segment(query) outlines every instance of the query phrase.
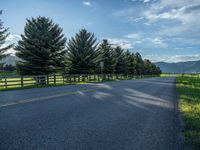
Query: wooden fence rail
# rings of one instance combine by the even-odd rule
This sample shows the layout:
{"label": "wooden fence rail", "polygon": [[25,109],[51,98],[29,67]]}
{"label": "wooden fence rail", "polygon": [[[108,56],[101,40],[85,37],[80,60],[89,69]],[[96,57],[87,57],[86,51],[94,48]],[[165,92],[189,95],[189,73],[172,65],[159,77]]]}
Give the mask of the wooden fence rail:
{"label": "wooden fence rail", "polygon": [[137,76],[133,75],[113,74],[92,74],[94,75],[88,74],[52,74],[51,75],[47,75],[27,76],[0,76],[0,89],[15,88],[25,87],[30,86],[42,86],[47,85],[45,86],[54,85],[58,85],[73,84],[85,82],[99,82],[107,80],[117,80],[133,79],[147,77],[152,77],[155,75],[147,76],[141,76],[143,75]]}

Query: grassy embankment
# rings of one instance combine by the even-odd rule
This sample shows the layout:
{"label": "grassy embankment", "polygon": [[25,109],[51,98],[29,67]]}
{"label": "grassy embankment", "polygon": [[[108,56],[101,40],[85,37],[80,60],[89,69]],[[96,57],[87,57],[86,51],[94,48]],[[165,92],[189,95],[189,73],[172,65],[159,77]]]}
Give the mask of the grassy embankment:
{"label": "grassy embankment", "polygon": [[185,138],[185,142],[186,146],[190,148],[195,150],[199,150],[200,148],[200,75],[178,75],[177,78],[177,89],[179,94],[180,100],[180,110],[181,110],[184,123],[185,127],[184,134]]}

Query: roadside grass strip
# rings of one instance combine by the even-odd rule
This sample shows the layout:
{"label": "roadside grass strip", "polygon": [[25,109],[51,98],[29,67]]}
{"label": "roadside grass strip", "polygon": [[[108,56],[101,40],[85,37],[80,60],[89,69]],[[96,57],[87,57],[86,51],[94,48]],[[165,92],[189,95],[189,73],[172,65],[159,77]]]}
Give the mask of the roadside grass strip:
{"label": "roadside grass strip", "polygon": [[182,113],[184,124],[185,129],[184,132],[185,138],[185,142],[186,146],[194,150],[199,150],[200,148],[200,80],[199,76],[189,76],[186,75],[182,76],[178,76],[177,79],[177,89],[179,93],[180,103],[180,109]]}

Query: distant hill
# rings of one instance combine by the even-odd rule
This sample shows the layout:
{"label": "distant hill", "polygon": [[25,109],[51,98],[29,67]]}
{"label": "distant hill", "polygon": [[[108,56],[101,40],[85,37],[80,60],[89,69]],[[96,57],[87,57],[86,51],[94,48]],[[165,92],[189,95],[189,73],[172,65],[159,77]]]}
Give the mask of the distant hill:
{"label": "distant hill", "polygon": [[172,63],[160,62],[154,63],[159,67],[160,67],[163,73],[200,73],[200,60],[198,61],[190,61],[184,62]]}
{"label": "distant hill", "polygon": [[9,56],[5,58],[1,61],[0,62],[1,63],[9,64],[14,65],[15,65],[17,60],[19,59],[15,56],[9,55],[11,56]]}
{"label": "distant hill", "polygon": [[[159,67],[160,67],[163,73],[198,73],[196,72],[200,73],[200,60],[198,61],[190,61],[184,62],[172,63],[160,62],[154,63]],[[19,59],[15,56],[11,56],[13,55],[9,56],[2,60],[0,63],[3,63],[15,65],[17,60]]]}

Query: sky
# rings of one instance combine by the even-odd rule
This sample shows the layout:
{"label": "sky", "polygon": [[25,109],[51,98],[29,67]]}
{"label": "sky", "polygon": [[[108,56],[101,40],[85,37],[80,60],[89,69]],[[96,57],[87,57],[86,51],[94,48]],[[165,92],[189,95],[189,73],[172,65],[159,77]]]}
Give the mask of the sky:
{"label": "sky", "polygon": [[[54,22],[59,24],[68,40],[76,34],[80,29],[85,28],[90,32],[94,33],[97,38],[98,42],[100,42],[104,39],[108,39],[111,44],[120,46],[125,49],[128,49],[133,52],[139,52],[145,59],[149,59],[154,62],[164,61],[165,62],[176,62],[200,60],[200,0],[0,0],[0,10],[4,10],[0,18],[4,22],[4,26],[9,28],[10,35],[7,40],[7,44],[12,43],[16,44],[24,30],[25,23],[27,18],[42,16],[51,18]],[[13,49],[8,51],[14,53]]]}

